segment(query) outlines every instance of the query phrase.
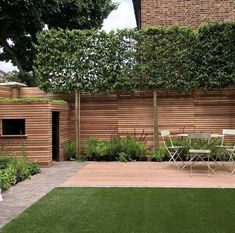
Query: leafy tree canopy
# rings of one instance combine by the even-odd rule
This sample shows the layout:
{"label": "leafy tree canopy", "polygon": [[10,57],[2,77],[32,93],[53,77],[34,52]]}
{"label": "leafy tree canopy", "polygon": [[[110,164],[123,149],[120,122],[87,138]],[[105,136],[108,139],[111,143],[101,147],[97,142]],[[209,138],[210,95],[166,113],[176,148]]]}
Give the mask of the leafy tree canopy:
{"label": "leafy tree canopy", "polygon": [[40,85],[45,91],[60,92],[67,92],[71,91],[79,86],[80,90],[91,93],[108,92],[112,92],[115,90],[145,90],[156,89],[175,90],[181,92],[188,92],[196,88],[201,88],[205,90],[226,88],[224,87],[235,84],[235,23],[220,23],[214,24],[202,25],[197,31],[190,27],[155,27],[139,30],[123,30],[108,33],[98,30],[48,30],[38,34],[37,57],[35,64],[35,71],[39,79]]}
{"label": "leafy tree canopy", "polygon": [[32,71],[32,68],[35,55],[35,50],[33,44],[37,42],[36,36],[37,32],[42,31],[47,24],[47,28],[78,29],[85,29],[100,28],[104,19],[108,16],[111,11],[116,8],[116,4],[113,4],[111,0],[13,0],[0,0],[0,61],[12,61],[18,68],[21,74],[22,79],[26,77],[24,81],[29,85],[35,85],[35,78],[29,79],[29,75],[28,72]]}

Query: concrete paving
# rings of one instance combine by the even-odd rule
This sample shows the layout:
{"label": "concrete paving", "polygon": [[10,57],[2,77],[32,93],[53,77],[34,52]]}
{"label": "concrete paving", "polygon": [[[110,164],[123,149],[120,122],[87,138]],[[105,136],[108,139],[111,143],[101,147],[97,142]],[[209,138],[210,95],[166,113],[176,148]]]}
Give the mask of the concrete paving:
{"label": "concrete paving", "polygon": [[61,185],[65,187],[168,187],[191,188],[235,188],[235,173],[233,176],[226,166],[222,166],[209,176],[205,164],[197,163],[193,166],[193,172],[191,176],[188,168],[186,168],[181,171],[176,168],[176,166],[172,166],[167,162],[131,162],[127,163],[115,162],[90,162]]}
{"label": "concrete paving", "polygon": [[42,168],[40,174],[34,175],[31,179],[23,181],[12,187],[7,191],[2,194],[4,200],[0,204],[0,228],[4,226],[8,222],[15,218],[19,214],[49,192],[54,188],[59,186],[76,172],[80,170],[87,163],[67,162],[55,162],[52,167],[48,168]]}

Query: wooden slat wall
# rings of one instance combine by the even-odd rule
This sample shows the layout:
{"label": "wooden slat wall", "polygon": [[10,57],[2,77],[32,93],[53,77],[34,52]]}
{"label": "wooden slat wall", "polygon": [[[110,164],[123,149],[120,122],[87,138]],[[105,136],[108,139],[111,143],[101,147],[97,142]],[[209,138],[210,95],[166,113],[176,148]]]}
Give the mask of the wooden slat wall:
{"label": "wooden slat wall", "polygon": [[[5,150],[14,152],[16,156],[20,156],[23,147],[30,160],[37,160],[40,165],[45,166],[50,166],[52,161],[52,111],[56,111],[60,112],[60,160],[64,160],[64,147],[65,143],[69,140],[69,132],[68,128],[69,120],[69,109],[68,104],[61,104],[39,103],[0,103],[0,121],[3,119],[26,119],[26,131],[27,137],[22,139],[18,138],[8,138],[0,137],[0,146],[4,148]],[[2,132],[2,122],[0,125],[0,132]]]}
{"label": "wooden slat wall", "polygon": [[[50,124],[51,116],[49,109],[48,103],[33,103],[29,104],[21,103],[0,103],[0,120],[5,119],[26,119],[26,130],[27,138],[23,139],[15,138],[0,138],[0,145],[6,149],[14,151],[18,156],[22,150],[23,145],[25,149],[29,158],[33,160],[37,160],[41,165],[49,166],[51,163],[50,143],[51,137],[51,133],[48,129]],[[0,132],[2,132],[2,122],[0,125]]]}
{"label": "wooden slat wall", "polygon": [[142,96],[138,97],[134,96],[130,96],[126,95],[128,96],[119,96],[118,99],[118,132],[121,133],[131,133],[136,136],[137,140],[141,137],[145,137],[149,145],[153,145],[153,110],[152,105],[153,107],[153,101],[151,96]]}
{"label": "wooden slat wall", "polygon": [[158,98],[158,117],[159,131],[163,129],[170,129],[170,130],[172,134],[176,134],[182,131],[188,132],[193,131],[195,126],[194,111],[194,100],[193,95],[185,95],[183,96],[176,93],[162,92],[164,93],[159,93]]}
{"label": "wooden slat wall", "polygon": [[204,93],[196,92],[195,94],[194,103],[195,119],[195,123],[196,131],[203,131],[201,132],[207,131],[216,133],[222,131],[222,129],[231,128],[235,128],[235,89],[228,89],[218,93],[219,92],[212,91],[208,93]]}
{"label": "wooden slat wall", "polygon": [[9,87],[0,87],[0,98],[11,98],[12,96],[12,89]]}
{"label": "wooden slat wall", "polygon": [[[91,96],[87,96],[83,94],[81,97],[81,135],[82,145],[84,145],[87,140],[91,135],[99,138],[103,140],[110,140],[111,135],[118,129],[118,117],[117,100],[117,96],[103,96],[97,95]],[[72,116],[74,120],[74,111],[72,111]],[[73,105],[71,109],[74,109]],[[74,134],[70,135],[73,137]]]}
{"label": "wooden slat wall", "polygon": [[[152,92],[144,92],[146,93],[125,94],[120,94],[107,96],[82,94],[81,99],[81,138],[83,147],[89,136],[95,136],[103,140],[109,140],[114,131],[121,133],[132,133],[135,131],[138,137],[143,129],[148,134],[147,138],[148,144],[152,146],[153,140],[153,99]],[[197,91],[187,95],[182,95],[174,92],[158,91],[158,118],[159,130],[164,129],[169,129],[174,135],[181,131],[188,132],[195,131],[221,133],[223,128],[235,128],[235,87],[231,87],[220,92],[214,91],[204,93]],[[18,107],[10,104],[0,105],[0,118],[5,115],[7,117],[17,117],[21,114],[27,117],[29,122],[31,122],[31,128],[36,130],[27,132],[29,135],[29,145],[31,158],[38,157],[43,162],[45,157],[48,164],[51,157],[51,111],[61,111],[61,160],[63,156],[64,145],[68,139],[74,139],[75,135],[74,120],[74,94],[60,95],[46,94],[37,88],[21,88],[20,97],[38,97],[61,98],[68,101],[69,105],[61,106],[48,106],[49,110],[45,110],[41,112],[40,104],[31,105],[32,109]],[[47,150],[37,152],[37,143],[38,133],[41,134],[42,140],[46,140],[47,144],[41,144],[47,147]],[[43,126],[37,125],[37,117]],[[7,144],[6,139],[3,144]],[[35,141],[36,146],[32,143]],[[35,136],[37,138],[31,140]]]}

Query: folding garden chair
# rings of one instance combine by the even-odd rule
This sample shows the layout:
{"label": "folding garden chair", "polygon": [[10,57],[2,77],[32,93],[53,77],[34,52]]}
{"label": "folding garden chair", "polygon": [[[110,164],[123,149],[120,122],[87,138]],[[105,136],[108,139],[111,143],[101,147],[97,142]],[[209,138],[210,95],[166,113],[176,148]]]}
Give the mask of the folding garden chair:
{"label": "folding garden chair", "polygon": [[235,129],[223,129],[222,133],[223,135],[221,142],[221,145],[220,145],[216,147],[221,148],[226,151],[229,156],[229,163],[230,161],[233,165],[232,171],[231,173],[232,175],[235,171],[235,159],[234,161],[235,155],[235,145],[231,146],[226,146],[224,142],[225,138],[225,137],[230,136],[235,136]]}
{"label": "folding garden chair", "polygon": [[183,148],[183,146],[175,146],[171,138],[170,131],[168,130],[163,130],[162,129],[161,134],[164,144],[165,148],[167,151],[170,157],[169,163],[170,162],[174,162],[179,170],[181,169],[177,162],[178,157],[182,162],[184,166],[184,162],[180,155],[181,155]]}
{"label": "folding garden chair", "polygon": [[194,163],[195,162],[200,160],[206,164],[208,169],[208,175],[210,174],[210,170],[213,173],[215,173],[213,169],[211,167],[209,162],[210,158],[211,150],[208,148],[210,144],[211,134],[209,133],[189,133],[189,144],[190,148],[189,151],[190,161],[189,159],[190,165],[190,174],[192,174],[192,167]]}

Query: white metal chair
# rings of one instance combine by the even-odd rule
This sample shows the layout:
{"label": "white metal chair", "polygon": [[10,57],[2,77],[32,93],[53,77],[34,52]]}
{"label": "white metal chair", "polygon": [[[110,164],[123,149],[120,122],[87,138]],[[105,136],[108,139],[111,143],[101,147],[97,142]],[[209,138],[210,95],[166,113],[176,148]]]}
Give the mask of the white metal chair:
{"label": "white metal chair", "polygon": [[213,169],[211,168],[210,163],[210,158],[211,150],[208,148],[210,143],[211,138],[211,134],[209,133],[189,133],[189,145],[190,147],[189,152],[190,160],[189,158],[190,168],[190,174],[192,174],[192,167],[195,162],[200,160],[206,164],[208,169],[208,175],[210,174],[210,170],[213,173],[215,173]]}
{"label": "white metal chair", "polygon": [[220,145],[216,147],[221,148],[225,150],[229,156],[229,163],[230,161],[233,165],[233,167],[231,173],[232,175],[235,171],[235,159],[234,161],[235,155],[235,144],[232,146],[226,146],[224,142],[225,138],[225,137],[230,136],[235,136],[235,129],[223,129],[222,133],[223,135],[221,142],[221,145]]}
{"label": "white metal chair", "polygon": [[184,166],[184,162],[180,155],[181,155],[183,148],[183,146],[175,146],[171,138],[170,131],[168,130],[163,130],[162,129],[161,134],[164,144],[165,148],[167,151],[170,157],[169,163],[170,162],[174,162],[179,170],[181,169],[177,162],[178,157],[179,158],[183,164]]}

